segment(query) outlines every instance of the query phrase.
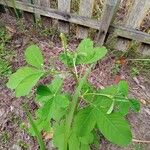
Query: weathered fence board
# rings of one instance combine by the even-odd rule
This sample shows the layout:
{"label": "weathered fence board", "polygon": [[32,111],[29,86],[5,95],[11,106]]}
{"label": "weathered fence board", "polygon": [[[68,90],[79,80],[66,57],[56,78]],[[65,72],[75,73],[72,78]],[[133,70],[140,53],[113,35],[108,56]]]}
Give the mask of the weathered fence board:
{"label": "weathered fence board", "polygon": [[99,32],[97,38],[98,45],[103,45],[105,38],[107,34],[107,32],[113,17],[114,17],[114,13],[115,13],[119,3],[120,3],[120,0],[106,0],[105,3],[103,12],[101,22],[99,29]]}
{"label": "weathered fence board", "polygon": [[[64,13],[70,13],[71,0],[58,0],[58,10],[59,10]],[[59,26],[58,27],[60,31],[60,32],[67,33],[69,32],[69,23],[67,22],[59,21]]]}
{"label": "weathered fence board", "polygon": [[[94,0],[81,0],[80,3],[79,11],[79,15],[82,16],[91,18],[93,10],[94,2]],[[76,37],[80,39],[84,39],[84,38],[88,37],[88,28],[82,27],[83,26],[78,26],[77,28]]]}
{"label": "weathered fence board", "polygon": [[[127,17],[127,22],[126,20],[125,25],[119,25],[111,24],[112,21],[118,5],[121,0],[105,0],[105,2],[102,16],[101,20],[97,20],[91,19],[93,4],[94,0],[81,0],[80,7],[80,11],[78,15],[72,14],[70,12],[70,6],[71,0],[58,0],[58,9],[54,9],[50,8],[50,1],[48,0],[36,0],[33,5],[32,3],[31,5],[30,0],[20,0],[24,2],[16,1],[16,9],[20,9],[21,10],[33,14],[35,13],[39,15],[59,20],[59,28],[61,32],[65,32],[65,33],[69,31],[69,23],[73,23],[78,25],[77,36],[78,37],[80,38],[87,37],[88,31],[86,29],[91,28],[95,29],[99,31],[98,38],[99,45],[103,45],[104,41],[105,40],[108,33],[112,33],[120,37],[126,37],[124,38],[135,40],[141,43],[143,43],[150,44],[150,34],[145,33],[137,30],[135,29],[139,29],[139,27],[147,11],[150,7],[150,0],[136,0],[132,1],[134,2],[131,10]],[[124,39],[122,44],[120,41],[122,41],[123,40],[118,40],[117,43],[119,46],[118,48],[123,47],[123,46],[127,48],[129,41]],[[13,4],[11,0],[3,1],[5,0],[0,0],[0,4],[6,5],[13,8]],[[146,51],[145,47],[144,50]]]}
{"label": "weathered fence board", "polygon": [[[150,10],[150,0],[134,0],[133,5],[127,16],[127,18],[124,24],[126,24],[124,25],[131,29],[135,29],[135,30],[140,28],[141,23],[143,20],[145,16],[147,11],[148,11],[149,8]],[[115,47],[116,49],[123,50],[123,51],[127,50],[130,45],[130,41],[127,39],[121,40],[123,39],[118,39],[116,44]],[[149,39],[146,38],[146,36],[142,36],[142,34],[138,34],[140,35],[135,38],[131,38],[134,40],[139,41],[141,40],[145,42],[143,43],[149,43]],[[122,37],[127,37],[127,36],[127,33],[124,32],[125,33],[120,33],[122,34],[126,35]],[[129,37],[132,33],[133,34],[132,37],[134,34],[133,32],[129,33],[131,32],[128,33],[130,35],[128,35]],[[114,34],[118,34],[118,33],[117,29],[114,33]],[[146,41],[144,40],[147,39]]]}
{"label": "weathered fence board", "polygon": [[[34,10],[36,11],[34,13],[35,17],[37,23],[41,18],[40,13],[39,15],[38,11]],[[41,2],[40,4],[40,0],[34,0],[33,3],[35,5],[39,6],[40,8]]]}

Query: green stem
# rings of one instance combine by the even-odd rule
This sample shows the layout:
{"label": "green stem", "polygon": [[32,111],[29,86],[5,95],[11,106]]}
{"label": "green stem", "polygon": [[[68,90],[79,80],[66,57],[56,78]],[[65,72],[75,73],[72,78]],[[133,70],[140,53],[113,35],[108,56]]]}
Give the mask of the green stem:
{"label": "green stem", "polygon": [[[92,95],[103,96],[113,100],[113,99],[118,98],[116,99],[120,99],[122,100],[117,100],[115,101],[128,102],[129,99],[124,97],[114,96],[106,94],[96,93],[86,93],[82,95],[83,97],[87,95]],[[124,100],[123,101],[123,99],[124,99]]]}
{"label": "green stem", "polygon": [[45,145],[43,141],[41,133],[38,131],[37,127],[34,122],[32,116],[27,108],[26,104],[25,103],[23,107],[29,119],[31,125],[37,137],[37,140],[40,146],[40,150],[46,150]]}
{"label": "green stem", "polygon": [[78,81],[80,81],[78,86],[73,97],[70,110],[69,114],[66,116],[66,129],[65,133],[64,146],[64,150],[67,150],[67,147],[68,139],[70,135],[71,126],[73,121],[74,115],[77,105],[79,96],[80,96],[80,92],[90,72],[92,67],[93,67],[93,63],[88,69],[86,73],[81,80]]}

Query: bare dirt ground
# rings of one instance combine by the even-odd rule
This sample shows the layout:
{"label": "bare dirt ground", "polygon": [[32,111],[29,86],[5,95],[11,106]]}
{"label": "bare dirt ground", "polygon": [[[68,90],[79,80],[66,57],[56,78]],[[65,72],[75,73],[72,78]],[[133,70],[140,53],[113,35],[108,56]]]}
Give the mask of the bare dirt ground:
{"label": "bare dirt ground", "polygon": [[[26,132],[26,127],[28,123],[26,116],[21,106],[25,98],[16,99],[13,92],[9,90],[6,86],[7,78],[0,79],[0,150],[34,150],[38,149],[37,141]],[[130,74],[128,64],[124,64],[119,71],[119,78],[126,79],[129,84],[130,88],[130,95],[140,100],[141,104],[141,110],[139,114],[133,113],[132,112],[128,115],[128,119],[131,124],[133,131],[133,136],[135,140],[143,140],[140,142],[133,142],[129,147],[125,148],[118,147],[108,143],[108,142],[102,140],[101,150],[150,150],[150,145],[144,141],[150,141],[150,81],[141,74],[133,78]],[[59,61],[57,58],[62,50],[60,40],[54,36],[39,36],[36,31],[32,28],[32,24],[28,24],[24,32],[19,31],[16,26],[16,20],[11,16],[4,14],[0,15],[0,23],[3,23],[8,29],[8,30],[12,35],[11,42],[6,47],[11,48],[14,53],[13,57],[11,60],[11,64],[14,72],[19,67],[25,65],[24,56],[24,51],[26,46],[30,43],[36,43],[41,48],[42,52],[46,59],[46,63],[49,63],[49,58],[56,58],[54,63],[55,63],[58,70],[64,69],[63,65]],[[89,80],[96,88],[102,88],[108,85],[115,84],[118,82],[118,77],[112,74],[112,70],[116,62],[115,57],[110,54],[108,54],[107,58],[98,63],[92,71]],[[70,91],[74,88],[74,82],[70,79],[65,79],[64,89]],[[80,42],[74,39],[70,39],[69,45],[70,49],[74,49],[77,45]],[[37,108],[31,97],[30,106],[31,111]],[[49,139],[45,138],[45,140],[47,143],[47,149],[51,150],[51,143]],[[43,81],[47,83],[47,80]]]}

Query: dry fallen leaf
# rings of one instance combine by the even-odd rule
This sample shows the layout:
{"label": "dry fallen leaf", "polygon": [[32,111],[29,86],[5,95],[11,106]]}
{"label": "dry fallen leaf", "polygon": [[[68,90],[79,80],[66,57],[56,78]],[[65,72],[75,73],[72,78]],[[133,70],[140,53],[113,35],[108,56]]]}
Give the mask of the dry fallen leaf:
{"label": "dry fallen leaf", "polygon": [[45,140],[49,140],[53,138],[53,131],[49,131],[51,132],[46,133],[48,132],[43,132],[43,137]]}

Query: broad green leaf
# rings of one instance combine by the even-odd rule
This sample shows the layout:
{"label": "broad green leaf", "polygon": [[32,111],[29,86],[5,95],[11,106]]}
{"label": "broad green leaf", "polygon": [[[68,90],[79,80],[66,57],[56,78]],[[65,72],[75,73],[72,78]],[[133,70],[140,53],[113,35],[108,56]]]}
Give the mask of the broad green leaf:
{"label": "broad green leaf", "polygon": [[119,94],[123,95],[124,96],[128,96],[128,88],[129,90],[127,82],[123,80],[119,82],[118,86],[118,90]]}
{"label": "broad green leaf", "polygon": [[80,150],[91,150],[90,146],[87,144],[81,144]]}
{"label": "broad green leaf", "polygon": [[117,86],[113,85],[114,86],[110,86],[103,88],[105,89],[98,90],[98,93],[103,94],[114,96],[116,96],[118,91]]}
{"label": "broad green leaf", "polygon": [[59,95],[59,94],[55,96],[55,102],[59,107],[64,108],[68,107],[69,103],[69,101],[68,96],[64,95]]}
{"label": "broad green leaf", "polygon": [[52,106],[53,100],[51,99],[48,101],[36,111],[36,116],[39,118],[45,119],[44,120],[48,118],[50,120],[52,116]]}
{"label": "broad green leaf", "polygon": [[76,135],[72,133],[70,137],[68,142],[69,148],[69,150],[80,150],[80,144],[79,140]]}
{"label": "broad green leaf", "polygon": [[43,57],[39,47],[36,45],[32,45],[28,47],[25,52],[25,58],[28,64],[29,64],[37,68],[42,68],[42,66],[44,63]]}
{"label": "broad green leaf", "polygon": [[86,60],[86,64],[94,63],[99,60],[103,58],[107,53],[107,51],[106,47],[97,47],[93,49],[94,53],[93,57],[87,61]]}
{"label": "broad green leaf", "polygon": [[55,77],[51,84],[47,87],[49,87],[51,92],[56,93],[61,91],[62,83],[63,85],[63,80],[59,77]]}
{"label": "broad green leaf", "polygon": [[93,45],[93,41],[87,38],[87,39],[82,40],[77,49],[77,55],[76,64],[90,64],[95,62],[99,60],[105,56],[107,52],[107,49],[104,47],[98,47],[94,48]]}
{"label": "broad green leaf", "polygon": [[83,137],[81,136],[85,136],[92,131],[95,125],[96,121],[94,117],[93,118],[93,113],[92,108],[88,107],[86,108],[85,108],[79,111],[75,117],[75,120],[74,125],[75,131],[77,135]]}
{"label": "broad green leaf", "polygon": [[95,101],[94,99],[93,104],[97,106],[98,107],[104,108],[108,111],[112,105],[113,99],[105,96],[96,95],[98,96],[95,96]]}
{"label": "broad green leaf", "polygon": [[59,59],[60,57],[60,62],[61,60],[64,64],[70,66],[68,67],[72,67],[73,66],[73,62],[74,54],[73,53],[69,51],[70,52],[64,53],[66,52],[61,53]]}
{"label": "broad green leaf", "polygon": [[118,104],[118,110],[119,108],[118,112],[122,115],[124,116],[128,114],[130,106],[130,105],[129,101],[125,102],[124,101],[122,102],[121,101],[117,102]]}
{"label": "broad green leaf", "polygon": [[37,127],[37,126],[34,121],[31,114],[30,113],[25,106],[25,110],[29,119],[31,127],[32,127],[32,129],[37,137],[38,142],[40,146],[40,148],[41,150],[45,150],[45,145],[43,141],[42,136],[40,132]]}
{"label": "broad green leaf", "polygon": [[58,125],[60,124],[57,125],[54,127],[54,131],[53,142],[56,147],[60,150],[64,150],[64,146],[65,132],[65,125],[63,124]]}
{"label": "broad green leaf", "polygon": [[18,97],[28,95],[31,90],[43,75],[45,73],[39,70],[37,70],[33,68],[28,67],[24,67],[20,69],[15,73],[11,75],[9,80],[7,84],[7,87],[13,89],[15,89],[16,93],[17,98]]}
{"label": "broad green leaf", "polygon": [[92,133],[87,133],[85,136],[79,137],[79,141],[83,144],[87,145],[93,143],[94,137]]}
{"label": "broad green leaf", "polygon": [[108,111],[107,110],[107,114],[111,114],[113,112],[115,104],[115,100],[112,100],[112,103]]}
{"label": "broad green leaf", "polygon": [[140,102],[138,100],[134,99],[129,99],[130,105],[132,110],[136,112],[139,112],[140,110]]}
{"label": "broad green leaf", "polygon": [[52,95],[52,93],[48,87],[44,85],[39,85],[37,88],[36,94],[37,93],[38,95],[45,96]]}
{"label": "broad green leaf", "polygon": [[120,114],[116,113],[107,114],[101,109],[95,109],[94,111],[95,119],[97,120],[97,124],[99,129],[104,136],[110,141],[115,144],[119,145],[120,146],[125,146],[131,143],[132,139],[132,136],[129,124],[128,123]]}

